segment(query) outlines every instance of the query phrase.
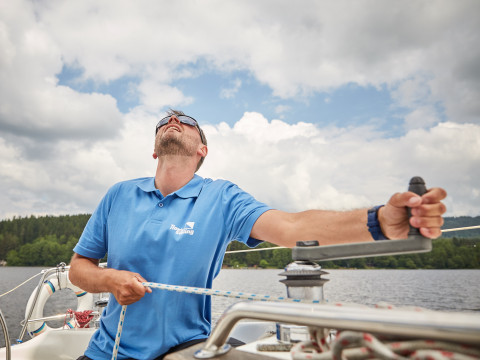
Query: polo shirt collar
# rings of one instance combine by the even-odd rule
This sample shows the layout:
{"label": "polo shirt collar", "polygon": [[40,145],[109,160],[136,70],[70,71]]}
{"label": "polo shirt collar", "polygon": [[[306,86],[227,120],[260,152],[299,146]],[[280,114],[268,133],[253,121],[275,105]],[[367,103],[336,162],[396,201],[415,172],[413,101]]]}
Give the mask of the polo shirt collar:
{"label": "polo shirt collar", "polygon": [[173,193],[177,195],[178,196],[184,198],[198,197],[203,185],[203,178],[195,174],[193,178],[184,186],[178,190]]}
{"label": "polo shirt collar", "polygon": [[[203,185],[203,178],[195,174],[193,178],[184,186],[178,190],[173,193],[182,198],[198,197]],[[139,188],[145,192],[156,192],[157,190],[155,187],[155,178],[153,177],[143,179],[137,184]]]}

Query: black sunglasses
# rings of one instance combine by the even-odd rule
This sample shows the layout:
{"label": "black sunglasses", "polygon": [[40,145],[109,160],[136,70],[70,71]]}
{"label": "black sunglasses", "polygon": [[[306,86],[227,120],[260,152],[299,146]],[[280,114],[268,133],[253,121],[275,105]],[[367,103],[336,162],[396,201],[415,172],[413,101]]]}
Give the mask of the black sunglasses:
{"label": "black sunglasses", "polygon": [[[175,115],[176,118],[182,123],[191,126],[195,127],[198,130],[203,144],[206,144],[206,141],[203,132],[200,128],[197,121],[193,118],[189,116],[185,115]],[[157,123],[156,128],[155,134],[158,134],[157,133],[160,128],[168,123],[172,115],[163,118]]]}

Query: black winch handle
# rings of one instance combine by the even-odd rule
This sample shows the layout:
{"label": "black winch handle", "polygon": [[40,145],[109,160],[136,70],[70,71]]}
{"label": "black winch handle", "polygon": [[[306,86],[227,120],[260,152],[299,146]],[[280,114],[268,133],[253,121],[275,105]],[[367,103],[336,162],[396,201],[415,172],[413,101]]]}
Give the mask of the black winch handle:
{"label": "black winch handle", "polygon": [[[416,176],[411,179],[409,184],[408,191],[412,192],[420,196],[421,196],[427,192],[427,191],[424,180],[420,177]],[[422,236],[419,229],[414,227],[410,225],[410,229],[408,233],[409,238],[413,237]],[[409,220],[411,217],[411,208],[407,208]]]}
{"label": "black winch handle", "polygon": [[[292,249],[292,259],[296,261],[298,260],[313,261],[321,261],[345,259],[366,257],[398,255],[402,254],[428,252],[432,250],[432,240],[423,236],[418,229],[411,226],[407,239],[399,240],[389,240],[369,242],[322,246],[309,246],[307,247],[297,246]],[[421,196],[427,191],[425,183],[421,177],[413,177],[410,181],[408,190]],[[408,207],[408,216],[412,216]]]}

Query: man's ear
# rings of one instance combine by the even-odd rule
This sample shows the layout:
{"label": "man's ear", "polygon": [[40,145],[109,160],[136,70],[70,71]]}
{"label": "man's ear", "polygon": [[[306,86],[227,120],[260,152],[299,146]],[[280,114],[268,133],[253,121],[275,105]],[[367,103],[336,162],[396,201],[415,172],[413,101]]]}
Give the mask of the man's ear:
{"label": "man's ear", "polygon": [[155,161],[158,157],[158,156],[155,151],[154,151],[152,155],[153,159],[155,159]]}
{"label": "man's ear", "polygon": [[197,150],[197,154],[198,154],[203,157],[206,157],[208,153],[208,147],[206,145],[202,144]]}

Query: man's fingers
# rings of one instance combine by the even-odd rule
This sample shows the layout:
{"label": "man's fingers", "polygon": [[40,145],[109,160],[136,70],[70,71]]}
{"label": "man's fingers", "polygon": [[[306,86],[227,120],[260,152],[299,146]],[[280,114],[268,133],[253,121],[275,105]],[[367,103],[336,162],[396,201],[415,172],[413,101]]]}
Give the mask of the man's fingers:
{"label": "man's fingers", "polygon": [[140,284],[144,289],[146,292],[151,293],[152,293],[152,291],[150,287],[145,286],[142,284],[141,283],[147,282],[148,281],[141,276],[142,275],[137,274],[135,277],[136,279]]}
{"label": "man's fingers", "polygon": [[417,217],[428,216],[439,216],[443,215],[446,211],[446,206],[442,203],[436,203],[438,204],[426,205],[422,205],[418,207],[410,209],[413,216],[419,216]]}
{"label": "man's fingers", "polygon": [[423,227],[419,229],[421,230],[420,231],[423,236],[434,239],[440,237],[442,233],[440,228],[427,228]]}
{"label": "man's fingers", "polygon": [[447,193],[444,189],[440,188],[432,188],[427,191],[422,197],[422,203],[425,204],[431,204],[438,203],[442,200],[446,198],[447,194]]}
{"label": "man's fingers", "polygon": [[420,229],[420,233],[424,236],[430,238],[436,238],[441,236],[441,227],[444,223],[442,216],[446,211],[446,206],[441,202],[447,195],[446,190],[439,188],[431,189],[421,197],[421,205],[411,208],[412,217],[410,220],[410,224],[415,227]]}
{"label": "man's fingers", "polygon": [[145,286],[141,283],[147,282],[140,274],[127,271],[118,271],[117,273],[115,291],[113,291],[115,297],[120,305],[129,305],[141,299],[145,294],[145,292],[151,293],[153,291],[148,287]]}
{"label": "man's fingers", "polygon": [[405,192],[401,193],[397,193],[393,195],[389,201],[389,204],[397,208],[411,207],[415,207],[421,205],[422,202],[422,198],[418,195],[414,193],[410,192]]}
{"label": "man's fingers", "polygon": [[410,219],[410,223],[413,227],[420,228],[424,227],[425,228],[439,228],[443,225],[444,221],[442,217],[441,216],[421,217],[415,216],[411,218]]}
{"label": "man's fingers", "polygon": [[[447,195],[446,190],[439,188],[432,188],[424,194],[420,196],[412,192],[406,192],[394,194],[390,199],[380,217],[382,229],[387,237],[392,238],[401,238],[406,230],[403,228],[407,223],[407,219],[414,228],[419,228],[422,235],[429,238],[435,238],[441,236],[441,227],[444,223],[442,216],[446,211],[446,206],[441,202]],[[406,208],[411,208],[411,219],[407,218],[407,213]],[[398,229],[394,232],[392,229],[402,226],[402,233]]]}

